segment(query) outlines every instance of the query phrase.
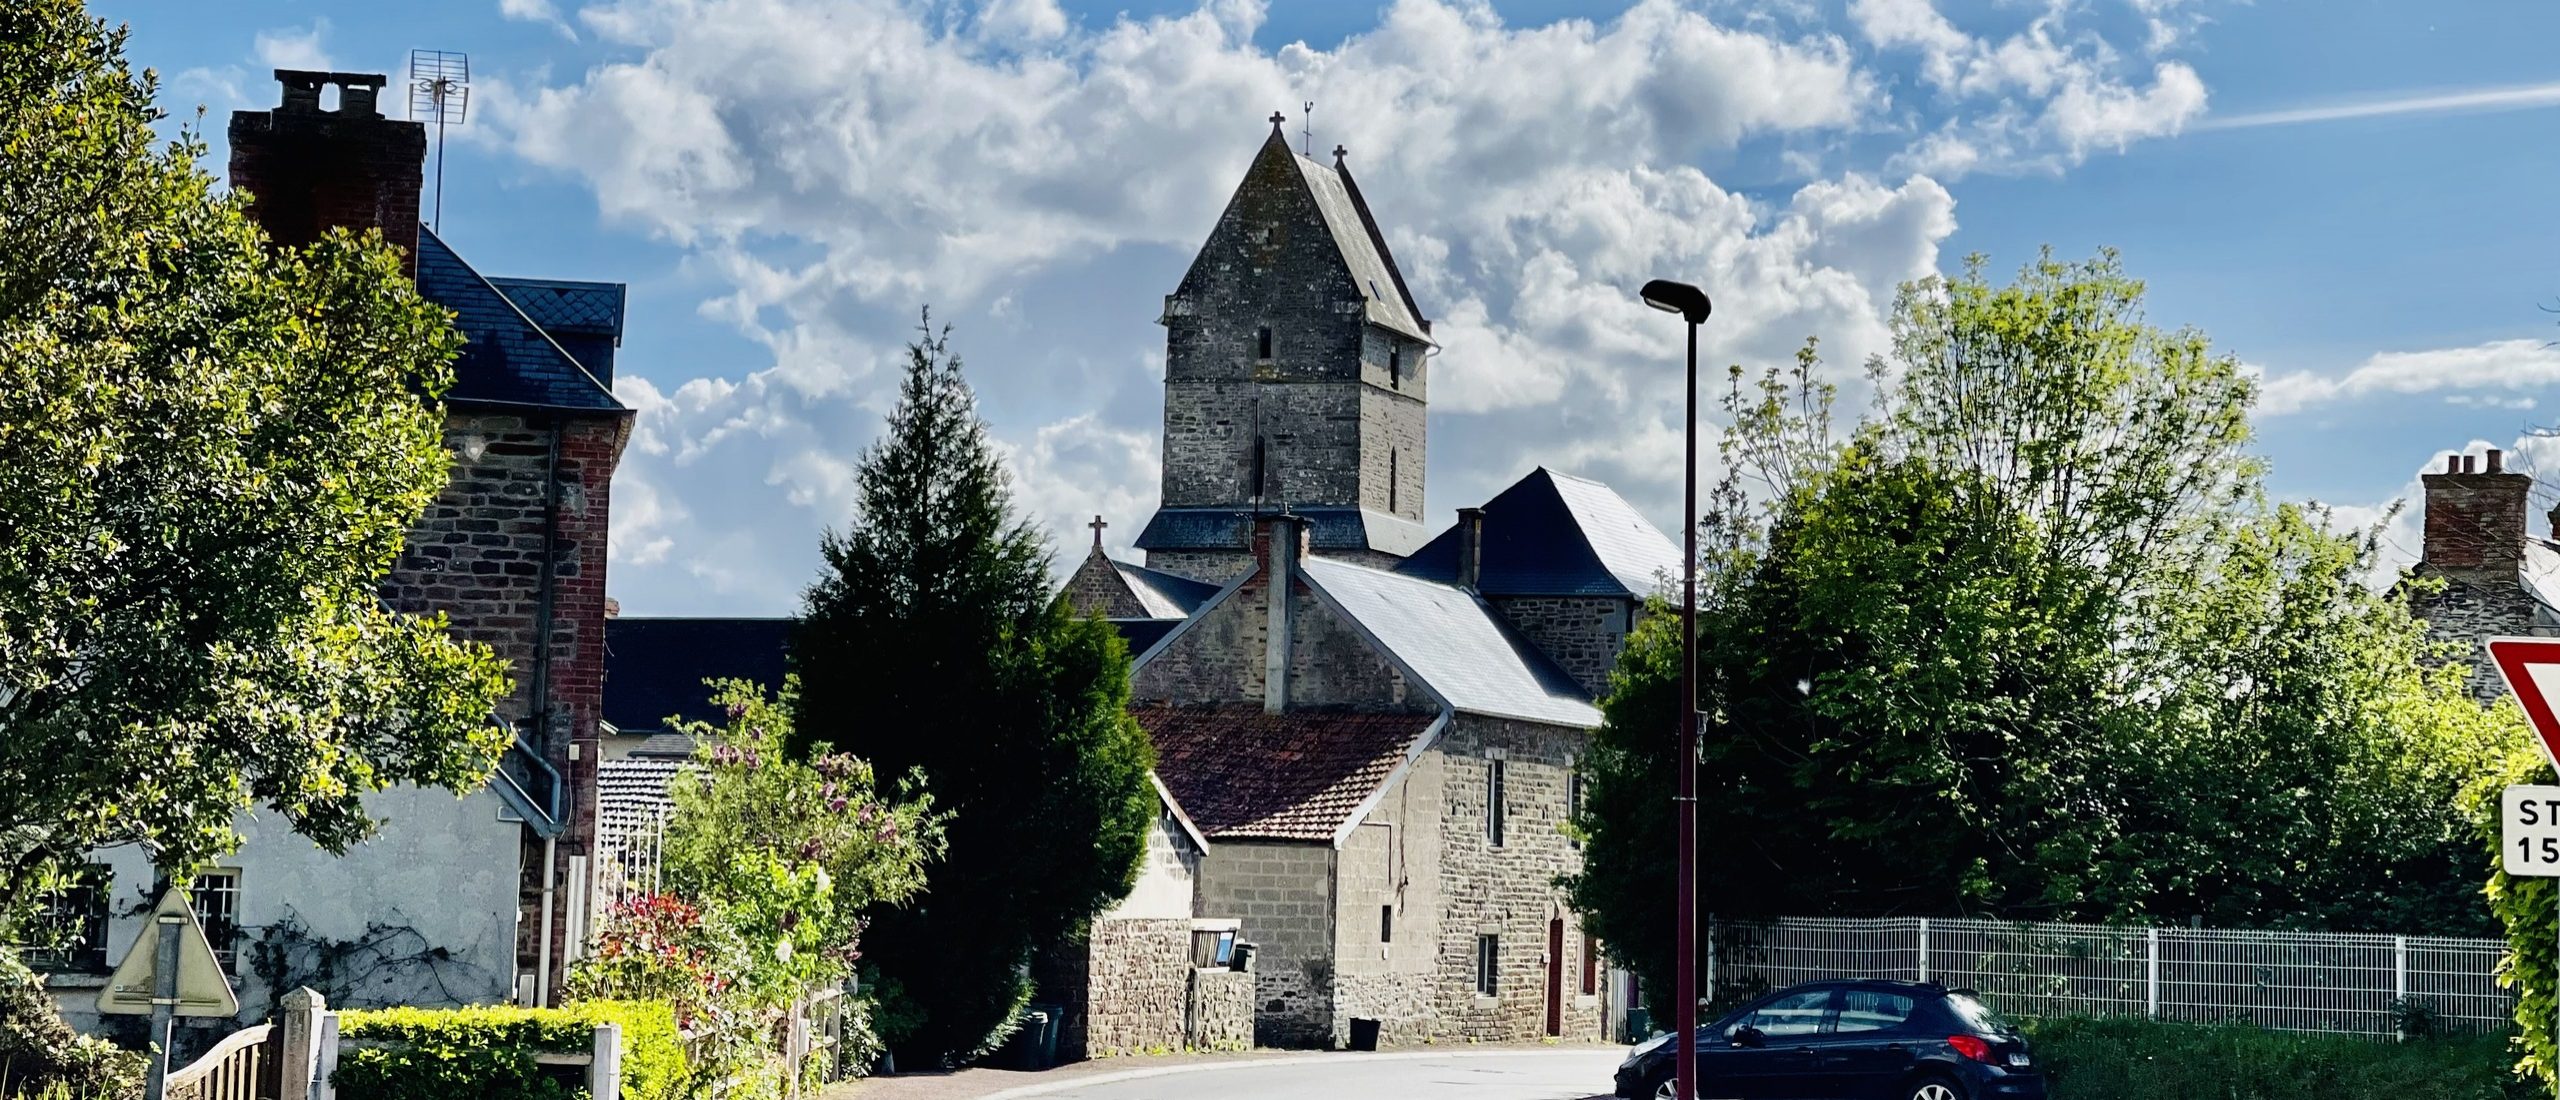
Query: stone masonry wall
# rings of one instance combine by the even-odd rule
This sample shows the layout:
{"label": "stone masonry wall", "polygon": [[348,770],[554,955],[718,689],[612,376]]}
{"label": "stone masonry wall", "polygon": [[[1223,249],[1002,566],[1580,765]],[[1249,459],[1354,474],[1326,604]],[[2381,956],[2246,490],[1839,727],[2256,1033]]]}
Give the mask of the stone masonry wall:
{"label": "stone masonry wall", "polygon": [[[1440,870],[1445,909],[1440,944],[1435,1037],[1443,1040],[1512,1041],[1544,1037],[1549,981],[1547,950],[1551,921],[1564,920],[1564,954],[1558,974],[1563,1038],[1602,1038],[1600,998],[1578,995],[1579,959],[1585,942],[1553,879],[1580,867],[1581,855],[1558,828],[1565,818],[1569,762],[1584,750],[1588,736],[1580,729],[1459,715],[1441,746],[1446,773]],[[1490,749],[1504,753],[1506,816],[1502,846],[1489,844],[1486,825]],[[1499,964],[1495,995],[1482,998],[1475,988],[1477,936],[1498,935]]]}
{"label": "stone masonry wall", "polygon": [[1105,618],[1150,618],[1150,612],[1138,599],[1101,549],[1097,547],[1091,551],[1071,576],[1062,592],[1076,614],[1098,614]]}
{"label": "stone masonry wall", "polygon": [[[2461,643],[2471,648],[2463,659],[2471,664],[2468,686],[2475,699],[2488,706],[2510,695],[2500,675],[2488,660],[2483,642],[2490,637],[2560,634],[2532,596],[2509,573],[2503,584],[2479,579],[2465,581],[2446,578],[2443,590],[2414,599],[2412,613],[2427,621],[2430,635],[2436,640]],[[2422,565],[2417,572],[2422,576],[2443,577],[2442,573]]]}
{"label": "stone masonry wall", "polygon": [[[552,589],[547,700],[538,710],[532,698],[536,652],[547,644],[540,634],[550,424],[524,415],[449,409],[444,434],[454,464],[450,481],[411,533],[406,548],[382,587],[386,601],[398,611],[447,614],[455,637],[487,644],[508,664],[515,691],[501,710],[565,778],[568,825],[555,846],[551,985],[556,991],[565,972],[571,907],[561,892],[579,886],[569,878],[570,857],[589,854],[593,839],[604,650],[604,597],[611,480],[629,423],[621,418],[571,418],[561,424],[557,524],[551,551]],[[539,955],[541,845],[528,839],[523,929],[516,949],[524,969],[532,970]],[[470,443],[485,444],[477,462],[462,457]]]}
{"label": "stone masonry wall", "polygon": [[1211,551],[1184,551],[1152,550],[1144,552],[1144,563],[1147,567],[1186,578],[1223,586],[1242,574],[1251,563],[1251,557],[1243,548],[1233,550]]}
{"label": "stone masonry wall", "polygon": [[1191,981],[1189,918],[1098,920],[1089,934],[1087,997],[1082,1053],[1087,1057],[1178,1051],[1186,1046],[1186,1019]]}
{"label": "stone masonry wall", "polygon": [[1491,601],[1524,637],[1558,664],[1576,682],[1596,697],[1606,694],[1609,677],[1629,631],[1634,605],[1631,600],[1609,597],[1507,597]]}
{"label": "stone masonry wall", "polygon": [[1444,901],[1441,876],[1445,761],[1438,752],[1425,752],[1344,843],[1337,860],[1337,975],[1334,1036],[1337,1044],[1348,1042],[1351,1019],[1379,1019],[1383,1045],[1413,1044],[1435,1037]]}
{"label": "stone masonry wall", "polygon": [[[1361,507],[1420,523],[1424,516],[1427,409],[1418,386],[1400,391],[1369,387],[1361,391]],[[1422,356],[1409,351],[1403,357],[1406,362],[1418,361]]]}
{"label": "stone masonry wall", "polygon": [[1254,1041],[1255,975],[1249,972],[1220,969],[1192,969],[1191,974],[1189,1016],[1191,1022],[1189,1040],[1193,1049],[1208,1051],[1238,1051],[1250,1049]]}
{"label": "stone masonry wall", "polygon": [[1333,984],[1332,874],[1334,852],[1326,843],[1214,842],[1203,865],[1201,911],[1239,919],[1242,941],[1255,944],[1255,1043],[1266,1046],[1326,1045],[1332,1037],[1331,1003]]}
{"label": "stone masonry wall", "polygon": [[1268,576],[1256,573],[1226,599],[1208,607],[1131,675],[1132,702],[1155,702],[1179,705],[1230,702],[1257,702],[1262,698],[1264,674],[1263,656],[1268,625],[1265,603]]}

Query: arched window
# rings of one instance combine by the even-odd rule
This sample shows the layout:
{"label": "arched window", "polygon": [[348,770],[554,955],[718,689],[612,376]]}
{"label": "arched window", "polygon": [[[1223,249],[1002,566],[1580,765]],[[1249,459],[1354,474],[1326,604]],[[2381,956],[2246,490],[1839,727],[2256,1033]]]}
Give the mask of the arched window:
{"label": "arched window", "polygon": [[1267,325],[1258,329],[1257,342],[1257,358],[1263,360],[1271,360],[1273,353],[1273,338],[1272,331]]}

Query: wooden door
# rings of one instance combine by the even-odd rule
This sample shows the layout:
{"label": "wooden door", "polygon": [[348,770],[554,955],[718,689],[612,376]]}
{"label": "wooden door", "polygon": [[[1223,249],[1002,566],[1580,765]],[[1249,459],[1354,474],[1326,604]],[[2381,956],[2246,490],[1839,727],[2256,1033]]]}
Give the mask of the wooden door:
{"label": "wooden door", "polygon": [[1547,940],[1547,971],[1545,1033],[1552,1037],[1562,1036],[1562,1024],[1564,957],[1564,934],[1565,922],[1560,918],[1551,918]]}

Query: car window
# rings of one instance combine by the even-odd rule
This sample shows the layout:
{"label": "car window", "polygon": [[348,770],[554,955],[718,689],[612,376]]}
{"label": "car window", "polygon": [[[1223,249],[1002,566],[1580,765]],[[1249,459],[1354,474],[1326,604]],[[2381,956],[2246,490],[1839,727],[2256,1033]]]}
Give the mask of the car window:
{"label": "car window", "polygon": [[1898,1027],[1907,1022],[1914,1009],[1915,1001],[1909,996],[1874,990],[1851,989],[1843,992],[1841,1004],[1834,1030],[1841,1033],[1876,1031]]}
{"label": "car window", "polygon": [[1756,1028],[1764,1035],[1774,1037],[1818,1034],[1823,1031],[1832,991],[1823,989],[1784,995],[1746,1013],[1735,1025],[1735,1032],[1744,1027]]}
{"label": "car window", "polygon": [[1949,1008],[1967,1025],[1989,1034],[1999,1035],[2014,1034],[2013,1028],[1994,1011],[1972,996],[1962,993],[1952,993],[1946,999]]}

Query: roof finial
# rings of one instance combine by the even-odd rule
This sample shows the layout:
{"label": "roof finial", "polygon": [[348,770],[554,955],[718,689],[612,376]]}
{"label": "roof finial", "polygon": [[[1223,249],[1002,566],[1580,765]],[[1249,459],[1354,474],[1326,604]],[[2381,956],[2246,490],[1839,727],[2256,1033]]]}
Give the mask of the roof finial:
{"label": "roof finial", "polygon": [[1302,154],[1311,158],[1311,118],[1315,103],[1311,101],[1305,101],[1302,116]]}
{"label": "roof finial", "polygon": [[1269,120],[1272,124],[1274,136],[1279,136],[1282,131],[1282,126],[1286,117],[1280,112],[1275,110]]}
{"label": "roof finial", "polygon": [[1103,531],[1108,525],[1101,515],[1097,514],[1088,526],[1093,530],[1093,548],[1098,551],[1102,549],[1103,541]]}
{"label": "roof finial", "polygon": [[1347,154],[1347,149],[1342,144],[1337,144],[1333,152],[1338,168],[1344,160]]}

